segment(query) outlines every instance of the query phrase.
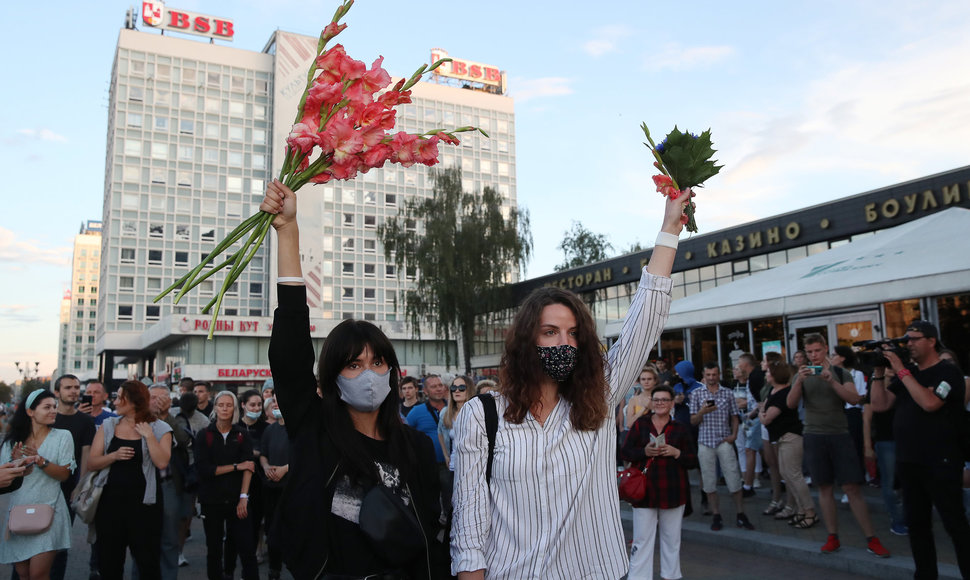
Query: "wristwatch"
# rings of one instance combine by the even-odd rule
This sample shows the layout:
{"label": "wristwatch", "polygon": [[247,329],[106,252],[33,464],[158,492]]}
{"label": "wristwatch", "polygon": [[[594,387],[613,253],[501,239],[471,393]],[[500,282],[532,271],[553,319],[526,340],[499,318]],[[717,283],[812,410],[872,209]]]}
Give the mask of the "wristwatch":
{"label": "wristwatch", "polygon": [[238,465],[239,464],[235,463],[233,465],[233,471],[237,471],[238,469]]}
{"label": "wristwatch", "polygon": [[42,470],[49,466],[50,463],[48,459],[44,458],[42,463],[38,463],[38,467]]}

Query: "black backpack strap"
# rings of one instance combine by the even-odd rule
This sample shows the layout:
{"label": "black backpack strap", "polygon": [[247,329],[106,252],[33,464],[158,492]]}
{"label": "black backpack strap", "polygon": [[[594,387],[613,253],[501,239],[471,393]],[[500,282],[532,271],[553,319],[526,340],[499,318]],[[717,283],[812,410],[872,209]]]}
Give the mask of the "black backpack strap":
{"label": "black backpack strap", "polygon": [[476,397],[481,400],[484,412],[487,440],[488,438],[488,456],[486,470],[486,481],[490,484],[496,437],[498,425],[498,420],[497,409],[494,397],[489,394],[481,394]]}

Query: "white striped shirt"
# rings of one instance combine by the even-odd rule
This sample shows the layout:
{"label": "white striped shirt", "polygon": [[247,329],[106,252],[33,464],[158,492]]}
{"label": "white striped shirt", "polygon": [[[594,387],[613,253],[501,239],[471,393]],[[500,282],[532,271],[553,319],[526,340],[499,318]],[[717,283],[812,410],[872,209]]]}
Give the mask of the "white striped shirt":
{"label": "white striped shirt", "polygon": [[521,424],[506,423],[503,417],[508,401],[496,395],[499,424],[494,452],[491,486],[486,483],[485,472],[488,446],[482,404],[473,398],[456,418],[452,457],[455,465],[454,518],[451,547],[453,573],[485,569],[486,579],[616,579],[626,574],[628,563],[621,527],[615,468],[616,436],[612,411],[635,381],[661,333],[669,311],[671,279],[648,274],[645,268],[618,339],[606,355],[609,372],[609,414],[596,431],[581,431],[571,427],[569,403],[561,398],[543,425],[529,413]]}

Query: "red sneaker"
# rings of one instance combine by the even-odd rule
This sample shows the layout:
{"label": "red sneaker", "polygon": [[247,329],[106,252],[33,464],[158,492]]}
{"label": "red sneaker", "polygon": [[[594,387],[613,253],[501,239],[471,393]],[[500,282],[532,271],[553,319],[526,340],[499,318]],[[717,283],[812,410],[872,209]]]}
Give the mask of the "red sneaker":
{"label": "red sneaker", "polygon": [[874,536],[868,540],[867,547],[868,552],[880,558],[890,558],[890,553],[881,543],[877,537]]}
{"label": "red sneaker", "polygon": [[823,553],[833,553],[839,551],[841,546],[838,538],[836,534],[829,534],[826,543],[822,546],[821,551]]}

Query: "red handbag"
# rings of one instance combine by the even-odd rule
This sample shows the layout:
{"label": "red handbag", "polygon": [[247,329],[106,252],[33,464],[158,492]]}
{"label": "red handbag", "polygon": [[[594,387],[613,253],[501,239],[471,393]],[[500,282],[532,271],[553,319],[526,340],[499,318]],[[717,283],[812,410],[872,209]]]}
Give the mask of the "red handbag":
{"label": "red handbag", "polygon": [[647,479],[645,475],[647,468],[641,470],[631,466],[618,474],[618,486],[619,498],[624,501],[634,504],[642,502],[646,495]]}

